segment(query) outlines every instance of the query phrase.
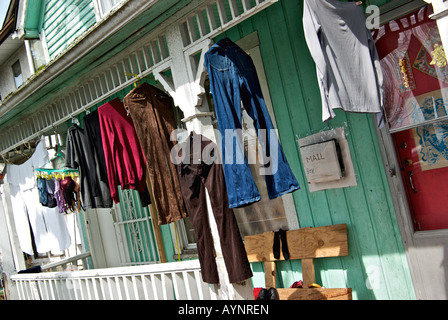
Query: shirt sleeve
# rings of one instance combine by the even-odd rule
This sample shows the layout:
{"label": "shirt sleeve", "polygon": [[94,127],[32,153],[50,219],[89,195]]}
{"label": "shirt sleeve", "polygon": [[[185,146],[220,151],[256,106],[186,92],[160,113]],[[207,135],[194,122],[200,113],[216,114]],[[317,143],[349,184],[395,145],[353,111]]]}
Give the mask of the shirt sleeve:
{"label": "shirt sleeve", "polygon": [[320,90],[322,105],[322,121],[326,121],[335,116],[334,112],[330,106],[328,99],[327,70],[327,65],[322,46],[321,35],[323,31],[318,19],[313,8],[316,4],[313,2],[317,0],[304,0],[303,19],[303,24],[305,39],[314,62],[315,60],[318,85]]}
{"label": "shirt sleeve", "polygon": [[311,7],[309,1],[316,1],[314,0],[304,0],[303,19],[303,25],[305,38],[310,52],[315,62],[317,67],[322,75],[325,75],[326,65],[325,58],[323,53],[323,49],[321,46],[321,42],[319,37],[319,33],[322,32],[320,24],[317,17]]}
{"label": "shirt sleeve", "polygon": [[381,129],[385,125],[386,121],[386,117],[384,109],[384,81],[381,64],[378,52],[376,48],[375,43],[371,31],[366,28],[367,35],[368,39],[369,49],[375,73],[378,91],[378,95],[380,106],[381,112],[377,116],[377,126]]}
{"label": "shirt sleeve", "polygon": [[74,147],[73,135],[71,130],[69,129],[67,136],[66,143],[66,145],[65,166],[69,168],[75,169],[79,166],[76,160],[76,151]]}

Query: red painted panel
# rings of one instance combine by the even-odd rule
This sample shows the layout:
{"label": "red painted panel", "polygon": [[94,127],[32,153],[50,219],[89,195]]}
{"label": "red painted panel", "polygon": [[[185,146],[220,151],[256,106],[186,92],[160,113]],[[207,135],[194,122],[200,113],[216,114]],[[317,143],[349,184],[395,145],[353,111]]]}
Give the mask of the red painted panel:
{"label": "red painted panel", "polygon": [[419,156],[421,149],[421,145],[416,146],[415,131],[417,130],[413,129],[397,133],[393,135],[398,156],[401,167],[401,174],[407,190],[408,199],[413,212],[414,224],[416,230],[425,230],[448,229],[448,167],[426,170],[422,166],[421,155]]}

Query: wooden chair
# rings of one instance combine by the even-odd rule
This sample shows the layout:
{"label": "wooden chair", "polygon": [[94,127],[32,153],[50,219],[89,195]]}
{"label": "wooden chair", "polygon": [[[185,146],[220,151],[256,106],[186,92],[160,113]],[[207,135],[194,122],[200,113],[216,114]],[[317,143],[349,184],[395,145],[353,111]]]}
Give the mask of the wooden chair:
{"label": "wooden chair", "polygon": [[[301,259],[302,264],[303,288],[292,288],[282,289],[276,288],[279,294],[280,300],[352,300],[352,290],[349,288],[332,289],[328,288],[308,288],[309,285],[315,283],[314,258],[319,258],[343,256],[348,255],[347,232],[347,228],[345,224],[312,228],[303,228],[286,232],[287,241],[289,250],[290,260],[297,259]],[[284,260],[283,254],[280,246],[281,257],[278,260],[273,257],[273,250],[274,232],[266,232],[262,234],[247,236],[245,238],[245,248],[250,262],[264,262],[265,270],[265,288],[276,287],[276,272],[275,261]]]}

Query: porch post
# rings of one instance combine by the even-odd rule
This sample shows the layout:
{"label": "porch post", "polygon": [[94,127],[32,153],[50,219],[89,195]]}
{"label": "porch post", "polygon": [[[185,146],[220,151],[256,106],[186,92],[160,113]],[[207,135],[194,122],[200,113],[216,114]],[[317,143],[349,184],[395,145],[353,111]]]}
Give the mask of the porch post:
{"label": "porch post", "polygon": [[[175,105],[183,111],[185,117],[182,121],[186,124],[188,131],[194,131],[199,134],[202,134],[216,143],[217,141],[213,127],[212,120],[208,105],[205,99],[201,99],[201,95],[204,91],[202,87],[202,83],[205,70],[202,62],[204,53],[206,52],[212,43],[210,39],[205,39],[201,42],[193,47],[186,49],[184,48],[182,34],[178,24],[174,24],[166,29],[166,38],[171,60],[167,65],[161,66],[154,71],[155,78],[163,84],[165,88],[173,98]],[[220,239],[210,203],[209,197],[207,192],[207,208],[211,231],[214,243],[214,247],[216,255],[216,262],[220,279],[220,283],[217,287],[218,299],[240,300],[253,299],[252,287],[250,279],[238,284],[231,284],[228,279],[227,272],[220,245]],[[171,83],[163,76],[163,72],[170,68],[173,78]],[[201,58],[199,64],[191,57],[201,51]]]}
{"label": "porch post", "polygon": [[[6,275],[5,292],[7,299],[13,300],[18,298],[17,288],[13,282],[9,281],[10,276],[18,272],[16,271],[26,269],[25,261],[23,253],[21,249],[15,227],[14,218],[12,212],[12,207],[10,198],[9,185],[5,176],[2,186],[0,184],[0,246],[3,270],[0,270]],[[0,277],[2,276],[0,271]]]}
{"label": "porch post", "polygon": [[10,245],[8,250],[3,247],[5,243],[2,238],[0,242],[2,245],[2,253],[5,254],[5,250],[10,253],[10,258],[13,258],[7,266],[12,269],[7,271],[15,271],[27,269],[26,268],[24,256],[22,250],[20,246],[19,239],[16,231],[10,195],[9,186],[7,181],[7,177],[4,177],[4,183],[0,189],[0,224],[4,225],[0,230],[3,235],[8,235],[9,240],[6,242]]}

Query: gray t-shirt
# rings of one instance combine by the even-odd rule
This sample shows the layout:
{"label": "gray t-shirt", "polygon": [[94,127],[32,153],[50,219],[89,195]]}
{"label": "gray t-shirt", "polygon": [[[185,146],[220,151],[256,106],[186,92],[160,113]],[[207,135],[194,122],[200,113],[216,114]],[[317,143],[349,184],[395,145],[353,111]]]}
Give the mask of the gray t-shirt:
{"label": "gray t-shirt", "polygon": [[379,120],[382,114],[382,74],[378,55],[370,32],[366,26],[366,19],[361,7],[352,2],[343,2],[336,0],[304,0],[303,22],[305,37],[312,56],[316,64],[317,75],[322,101],[322,116],[323,122],[332,119],[335,115],[333,109],[340,108],[345,111],[352,112],[379,113]]}

